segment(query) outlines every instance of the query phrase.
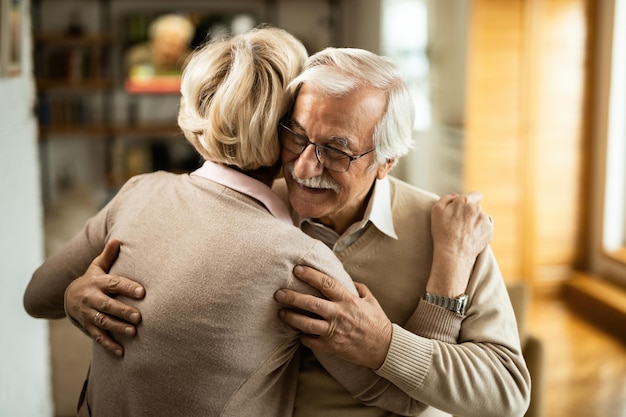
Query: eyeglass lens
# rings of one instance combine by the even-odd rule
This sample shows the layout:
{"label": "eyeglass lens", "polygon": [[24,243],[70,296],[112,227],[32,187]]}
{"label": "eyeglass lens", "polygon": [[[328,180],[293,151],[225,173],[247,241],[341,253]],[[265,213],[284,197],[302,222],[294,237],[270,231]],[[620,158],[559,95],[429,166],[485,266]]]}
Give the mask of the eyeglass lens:
{"label": "eyeglass lens", "polygon": [[351,160],[350,156],[339,150],[333,149],[326,146],[313,143],[307,137],[298,134],[282,124],[280,126],[281,133],[280,136],[281,145],[292,153],[299,155],[303,152],[309,144],[313,145],[315,149],[315,153],[318,160],[325,168],[339,172],[346,172],[349,168]]}

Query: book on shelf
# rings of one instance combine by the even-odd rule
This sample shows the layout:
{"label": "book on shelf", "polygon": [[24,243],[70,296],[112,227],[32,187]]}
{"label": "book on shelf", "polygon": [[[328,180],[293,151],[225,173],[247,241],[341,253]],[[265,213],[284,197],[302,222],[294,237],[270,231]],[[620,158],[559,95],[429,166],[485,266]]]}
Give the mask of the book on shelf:
{"label": "book on shelf", "polygon": [[39,123],[42,127],[55,128],[73,126],[86,126],[98,121],[91,116],[93,113],[89,108],[87,101],[83,98],[75,97],[57,97],[51,98],[44,94],[40,94],[37,107]]}
{"label": "book on shelf", "polygon": [[82,80],[90,80],[106,78],[108,72],[105,58],[103,52],[98,48],[72,47],[68,48],[52,48],[48,50],[40,52],[35,61],[36,77],[41,80],[49,80],[66,81],[69,83],[76,83]]}

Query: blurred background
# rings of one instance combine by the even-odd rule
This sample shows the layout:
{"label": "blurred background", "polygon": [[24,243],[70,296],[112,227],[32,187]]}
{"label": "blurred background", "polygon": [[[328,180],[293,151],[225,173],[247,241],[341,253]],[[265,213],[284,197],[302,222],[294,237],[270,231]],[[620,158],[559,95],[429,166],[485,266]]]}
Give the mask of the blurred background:
{"label": "blurred background", "polygon": [[162,169],[184,173],[197,168],[199,160],[176,127],[180,65],[190,50],[210,38],[248,30],[259,23],[269,23],[294,33],[312,54],[328,46],[360,47],[393,58],[411,87],[416,107],[415,148],[394,170],[394,175],[435,193],[482,191],[484,209],[496,222],[492,244],[515,306],[524,349],[534,379],[530,416],[626,417],[626,69],[626,0],[230,0],[182,0],[175,3],[159,0],[0,0],[0,284],[0,335],[0,416],[72,416],[89,360],[91,341],[65,320],[48,322],[27,317],[20,300],[32,272],[45,258],[60,248],[132,175]]}

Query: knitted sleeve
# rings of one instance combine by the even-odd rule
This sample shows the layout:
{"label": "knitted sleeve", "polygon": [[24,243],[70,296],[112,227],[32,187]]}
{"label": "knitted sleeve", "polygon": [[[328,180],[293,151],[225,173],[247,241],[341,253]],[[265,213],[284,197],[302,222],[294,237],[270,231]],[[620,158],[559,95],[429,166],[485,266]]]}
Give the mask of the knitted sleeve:
{"label": "knitted sleeve", "polygon": [[403,327],[408,330],[417,335],[430,339],[438,340],[442,342],[454,344],[457,342],[461,327],[463,316],[423,300],[420,301],[415,311]]}
{"label": "knitted sleeve", "polygon": [[23,301],[26,310],[32,317],[52,319],[65,317],[64,296],[67,287],[77,278],[84,274],[90,264],[103,250],[106,242],[109,218],[114,211],[119,199],[137,183],[138,176],[129,181],[111,201],[94,216],[88,220],[80,231],[57,253],[50,256],[33,274],[24,294]]}
{"label": "knitted sleeve", "polygon": [[428,360],[424,338],[394,324],[391,346],[385,362],[376,372],[418,400],[455,415],[474,416],[523,416],[528,406],[530,391],[530,377],[522,354],[513,310],[492,252],[488,248],[478,259],[468,287],[469,303],[466,317],[462,321],[458,344],[452,344],[431,340],[431,354]]}

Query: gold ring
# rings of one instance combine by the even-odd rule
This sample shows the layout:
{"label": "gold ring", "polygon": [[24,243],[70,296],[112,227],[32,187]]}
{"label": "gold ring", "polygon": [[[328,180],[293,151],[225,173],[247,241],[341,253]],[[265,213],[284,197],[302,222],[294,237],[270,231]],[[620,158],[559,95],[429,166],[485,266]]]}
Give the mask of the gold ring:
{"label": "gold ring", "polygon": [[97,311],[93,318],[93,321],[96,326],[100,325],[99,324],[99,317],[103,314],[99,311]]}

